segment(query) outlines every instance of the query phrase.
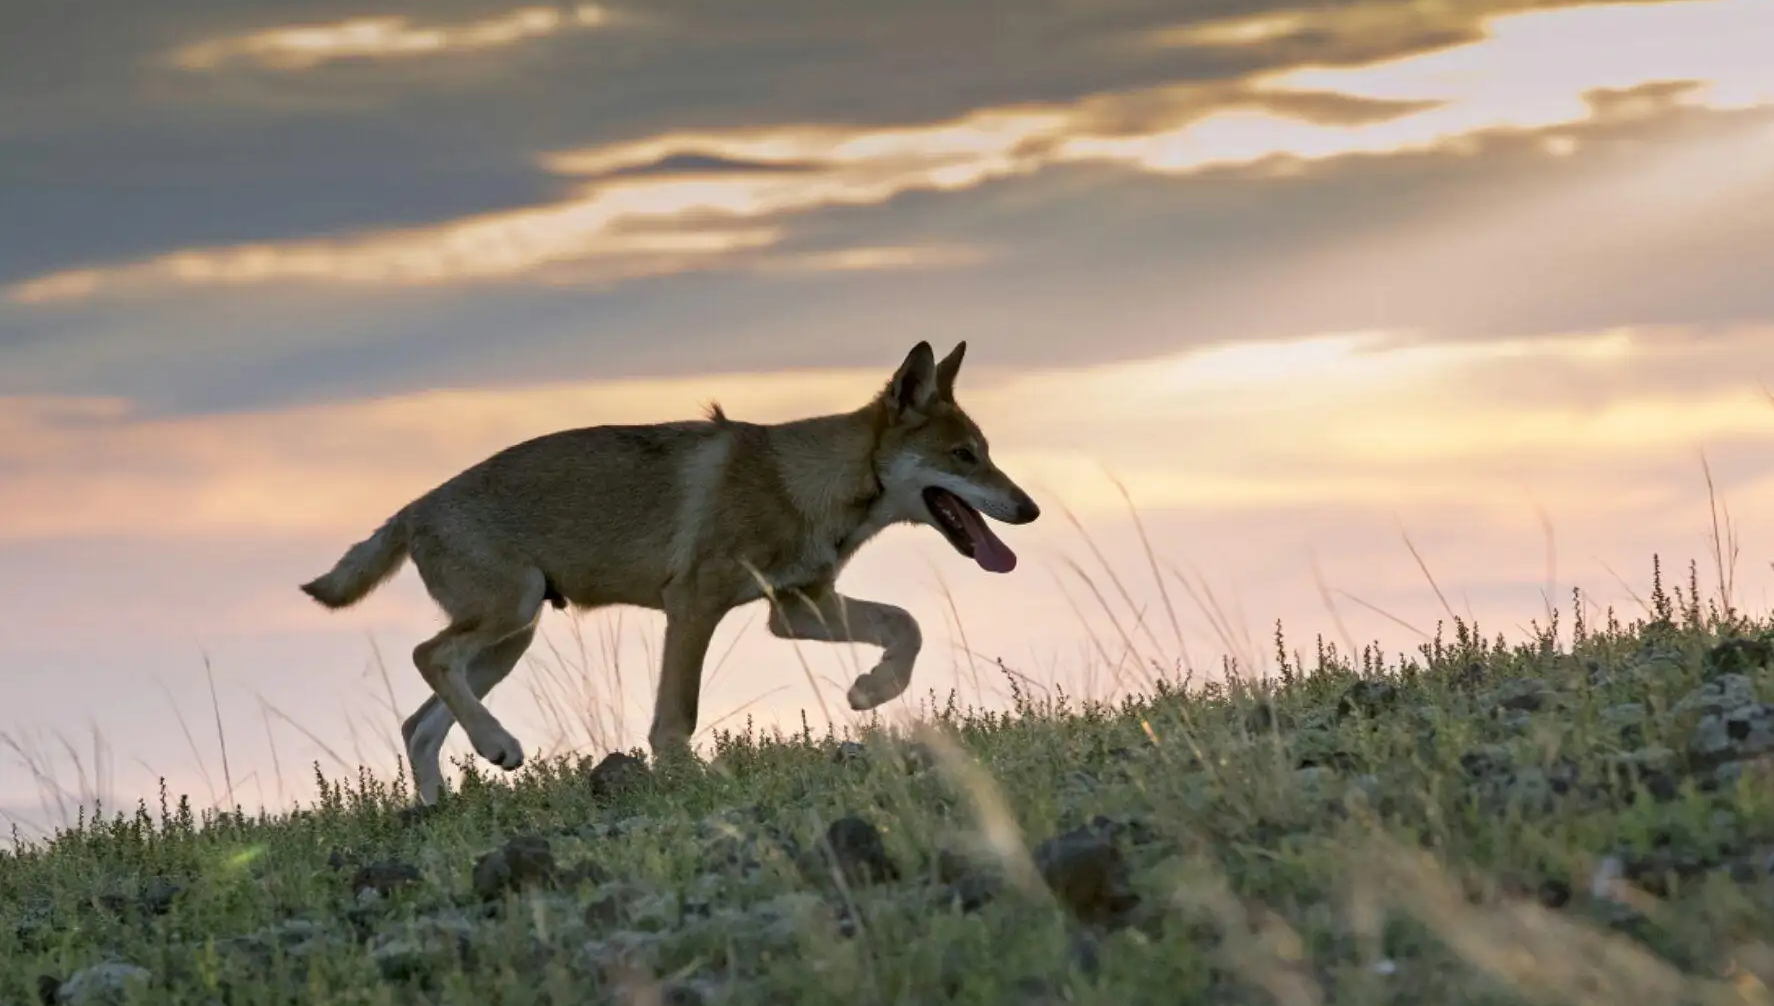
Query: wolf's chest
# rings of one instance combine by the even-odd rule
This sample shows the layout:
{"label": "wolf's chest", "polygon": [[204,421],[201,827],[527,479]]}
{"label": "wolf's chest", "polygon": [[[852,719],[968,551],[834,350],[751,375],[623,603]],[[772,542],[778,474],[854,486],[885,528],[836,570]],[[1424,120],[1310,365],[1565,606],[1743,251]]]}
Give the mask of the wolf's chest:
{"label": "wolf's chest", "polygon": [[835,577],[841,564],[841,557],[835,542],[807,543],[797,552],[777,563],[773,569],[766,571],[765,577],[774,591],[802,589],[830,581]]}
{"label": "wolf's chest", "polygon": [[765,596],[764,583],[770,592],[781,594],[831,584],[860,546],[879,529],[878,521],[870,520],[858,526],[828,529],[806,536],[789,548],[782,549],[757,564],[756,575],[750,575],[743,590],[746,602]]}

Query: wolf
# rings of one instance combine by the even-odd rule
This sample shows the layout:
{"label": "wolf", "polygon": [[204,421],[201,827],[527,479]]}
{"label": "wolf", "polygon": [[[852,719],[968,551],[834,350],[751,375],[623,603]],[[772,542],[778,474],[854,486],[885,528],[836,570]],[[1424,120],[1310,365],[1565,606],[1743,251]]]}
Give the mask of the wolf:
{"label": "wolf", "polygon": [[702,666],[712,637],[727,611],[761,599],[769,600],[768,630],[781,639],[860,643],[881,648],[878,663],[849,686],[849,707],[868,711],[905,693],[922,643],[920,625],[901,607],[841,595],[834,581],[860,547],[890,524],[922,524],[936,528],[956,551],[989,572],[1010,573],[1017,557],[982,518],[1021,526],[1040,516],[1036,501],[993,463],[987,437],[955,400],[955,383],[967,346],[963,340],[940,362],[927,341],[918,342],[878,393],[856,410],[766,425],[734,420],[712,403],[705,418],[643,425],[603,425],[552,432],[502,449],[407,504],[346,552],[330,571],[299,588],[327,609],[350,607],[389,579],[409,557],[449,624],[413,649],[412,660],[432,692],[401,727],[419,801],[434,804],[442,787],[439,753],[452,725],[461,724],[479,757],[508,772],[524,764],[524,748],[482,702],[530,647],[544,605],[585,610],[624,604],[662,611],[667,619],[649,740],[654,756],[687,752],[697,722]]}

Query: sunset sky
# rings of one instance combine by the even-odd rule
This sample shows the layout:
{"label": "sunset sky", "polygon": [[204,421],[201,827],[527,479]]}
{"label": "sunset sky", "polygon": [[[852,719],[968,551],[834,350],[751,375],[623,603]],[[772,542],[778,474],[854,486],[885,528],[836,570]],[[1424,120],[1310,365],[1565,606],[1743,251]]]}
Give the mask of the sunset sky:
{"label": "sunset sky", "polygon": [[[460,1],[9,4],[0,15],[0,599],[0,811],[29,830],[57,816],[43,779],[129,807],[162,776],[201,805],[225,796],[211,675],[237,801],[252,810],[307,797],[312,769],[392,768],[397,721],[427,694],[408,655],[440,622],[411,569],[349,613],[324,612],[296,590],[401,504],[501,446],[563,426],[685,418],[715,398],[737,419],[770,421],[861,405],[917,340],[970,343],[957,394],[1046,514],[1003,535],[1024,561],[1010,576],[984,574],[928,529],[895,528],[864,550],[840,585],[913,611],[927,638],[911,697],[881,710],[901,717],[932,691],[1001,706],[1005,667],[1079,695],[1135,687],[1151,661],[1214,673],[1223,653],[1269,661],[1276,618],[1303,651],[1316,635],[1409,650],[1446,615],[1406,536],[1455,610],[1513,638],[1575,587],[1633,617],[1656,551],[1682,583],[1691,558],[1715,585],[1704,458],[1741,541],[1734,588],[1744,608],[1766,611],[1774,522],[1774,9],[1769,0],[1626,3],[1039,0],[512,6]],[[489,702],[534,753],[643,743],[662,617],[633,610],[580,617],[547,611],[538,650]],[[771,639],[755,606],[732,613],[713,645],[700,725],[848,723],[842,690],[876,652]],[[568,676],[571,702],[620,712],[562,734],[537,695]],[[1159,558],[1162,593],[1114,480],[1126,486]],[[1123,581],[1144,628],[1103,573],[1080,524]]]}

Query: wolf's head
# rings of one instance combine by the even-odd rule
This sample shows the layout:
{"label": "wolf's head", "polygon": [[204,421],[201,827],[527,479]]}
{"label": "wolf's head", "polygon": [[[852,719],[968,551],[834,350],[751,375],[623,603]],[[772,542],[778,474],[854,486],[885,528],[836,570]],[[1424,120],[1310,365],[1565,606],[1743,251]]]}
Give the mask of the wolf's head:
{"label": "wolf's head", "polygon": [[940,530],[955,549],[991,572],[1010,572],[1016,564],[1016,554],[991,531],[982,514],[1007,523],[1025,525],[1041,513],[1036,503],[992,462],[984,433],[954,400],[954,384],[967,344],[961,341],[946,358],[937,361],[928,342],[917,343],[877,399],[886,419],[875,464],[888,502],[900,519],[930,525]]}

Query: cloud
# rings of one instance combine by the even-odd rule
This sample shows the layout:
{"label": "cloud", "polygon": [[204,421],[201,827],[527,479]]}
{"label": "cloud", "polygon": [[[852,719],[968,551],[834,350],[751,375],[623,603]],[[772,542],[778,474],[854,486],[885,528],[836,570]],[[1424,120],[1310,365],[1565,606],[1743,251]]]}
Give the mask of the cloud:
{"label": "cloud", "polygon": [[[1705,341],[1663,331],[1619,331],[1562,338],[1444,344],[1370,333],[1230,346],[1126,364],[1004,373],[984,367],[968,376],[963,400],[995,438],[1003,466],[1087,513],[1119,510],[1120,500],[1100,475],[1106,465],[1154,508],[1209,511],[1469,500],[1477,476],[1553,484],[1555,493],[1585,490],[1566,477],[1574,458],[1629,468],[1637,456],[1683,451],[1693,443],[1765,442],[1774,431],[1774,410],[1753,382],[1718,377],[1774,362],[1769,330],[1759,328]],[[443,390],[380,399],[223,416],[144,418],[117,400],[0,399],[0,468],[14,473],[0,489],[0,540],[24,541],[95,536],[351,535],[489,452],[552,429],[592,423],[657,421],[691,415],[711,396],[736,417],[761,421],[853,408],[874,392],[893,361],[877,368]],[[1568,401],[1547,384],[1587,389],[1601,401]],[[1525,380],[1538,382],[1532,396],[1508,391]]]}
{"label": "cloud", "polygon": [[[1343,330],[1414,330],[1429,338],[1499,339],[1628,326],[1755,326],[1774,318],[1774,292],[1759,265],[1774,253],[1774,115],[1677,108],[1644,119],[1597,123],[1569,132],[1580,154],[1553,158],[1535,134],[1487,140],[1478,152],[1337,161],[1305,178],[1212,173],[1182,180],[1097,166],[1026,176],[960,201],[930,194],[798,220],[782,244],[760,250],[744,271],[667,274],[611,287],[573,284],[568,264],[550,271],[556,282],[396,289],[266,284],[240,296],[184,292],[145,303],[78,302],[59,311],[0,308],[0,393],[119,395],[153,412],[234,411],[451,386],[817,367],[873,366],[914,337],[973,340],[981,364],[1030,367],[1134,361],[1207,345]],[[927,268],[818,269],[802,259],[859,249],[916,249]],[[1644,95],[1620,99],[1657,107]]]}
{"label": "cloud", "polygon": [[1498,131],[1539,131],[1579,125],[1598,116],[1597,95],[1679,82],[1693,85],[1668,95],[1671,101],[1732,111],[1774,104],[1774,71],[1756,40],[1774,31],[1774,10],[1753,0],[1699,0],[1685,3],[1603,5],[1518,13],[1491,18],[1481,40],[1356,66],[1302,66],[1256,77],[1248,85],[1254,96],[1331,95],[1343,100],[1403,104],[1404,113],[1352,123],[1324,123],[1281,116],[1266,109],[1228,108],[1172,128],[1121,138],[1078,136],[1067,141],[1061,157],[1123,159],[1150,171],[1188,173],[1216,164],[1249,164],[1272,158],[1307,162],[1359,154],[1383,155],[1443,148]]}
{"label": "cloud", "polygon": [[405,59],[502,48],[564,32],[603,27],[610,19],[610,12],[592,3],[565,9],[537,6],[518,8],[496,16],[455,24],[419,25],[406,16],[361,17],[335,22],[285,26],[238,36],[209,39],[182,46],[169,55],[170,63],[189,72],[210,72],[244,62],[268,70],[289,72],[311,70],[330,62],[345,60]]}
{"label": "cloud", "polygon": [[[351,285],[403,286],[559,278],[561,267],[616,279],[680,270],[744,266],[784,240],[786,220],[822,210],[881,204],[911,192],[958,193],[1059,167],[1096,164],[1174,177],[1230,168],[1293,170],[1354,155],[1383,156],[1466,148],[1488,135],[1574,128],[1619,110],[1598,98],[1599,90],[1693,82],[1665,95],[1666,102],[1730,110],[1774,104],[1774,70],[1751,41],[1774,29],[1774,16],[1759,0],[1692,0],[1673,4],[1592,6],[1498,16],[1478,41],[1361,66],[1292,68],[1239,81],[1178,84],[1055,102],[978,109],[950,120],[891,128],[820,124],[675,132],[543,156],[540,165],[558,177],[584,179],[570,196],[556,203],[350,237],[189,249],[130,263],[64,270],[14,285],[9,294],[16,303],[49,304],[120,292],[293,281]],[[634,172],[673,162],[707,167],[660,174]]]}
{"label": "cloud", "polygon": [[1355,0],[1335,5],[1277,7],[1252,13],[1197,19],[1154,27],[1138,34],[1139,45],[1160,50],[1207,50],[1260,59],[1266,66],[1366,64],[1410,53],[1441,49],[1485,39],[1489,24],[1508,16],[1580,5],[1534,0],[1501,0],[1464,4],[1401,2],[1394,0]]}

